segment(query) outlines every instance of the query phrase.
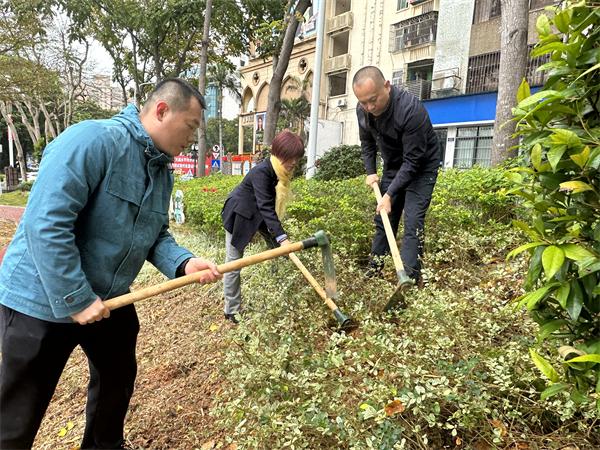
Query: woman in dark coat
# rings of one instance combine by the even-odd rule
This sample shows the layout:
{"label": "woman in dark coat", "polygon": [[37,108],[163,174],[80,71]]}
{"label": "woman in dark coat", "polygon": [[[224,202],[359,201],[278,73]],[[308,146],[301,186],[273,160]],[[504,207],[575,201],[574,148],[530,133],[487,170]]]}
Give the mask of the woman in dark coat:
{"label": "woman in dark coat", "polygon": [[[304,146],[302,140],[298,135],[286,130],[278,134],[272,142],[271,156],[252,168],[242,181],[228,196],[221,213],[224,227],[226,231],[226,262],[242,258],[245,248],[257,232],[261,233],[269,246],[282,245],[290,243],[280,221],[284,216],[287,203],[291,200],[290,183],[295,166],[304,154]],[[241,293],[240,270],[226,273],[223,278],[225,303],[225,318],[235,323],[239,322],[235,316],[240,313],[241,301]]]}

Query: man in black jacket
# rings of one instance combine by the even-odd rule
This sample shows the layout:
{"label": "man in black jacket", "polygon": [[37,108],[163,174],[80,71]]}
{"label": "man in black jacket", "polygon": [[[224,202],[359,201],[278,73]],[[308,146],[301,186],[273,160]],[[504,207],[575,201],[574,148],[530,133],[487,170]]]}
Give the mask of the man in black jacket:
{"label": "man in black jacket", "polygon": [[[357,113],[363,160],[367,174],[366,184],[370,186],[379,181],[383,197],[378,204],[375,219],[376,231],[371,250],[368,275],[379,275],[383,267],[382,256],[389,253],[389,247],[379,212],[384,209],[388,212],[393,231],[397,233],[400,218],[404,210],[404,233],[401,250],[401,256],[407,274],[416,281],[420,283],[421,259],[423,251],[423,235],[425,215],[430,203],[441,160],[441,149],[427,112],[420,101],[409,93],[390,84],[377,67],[367,66],[360,69],[353,78],[353,90],[359,102]],[[376,160],[378,147],[383,161],[383,174],[380,182],[376,168]]]}

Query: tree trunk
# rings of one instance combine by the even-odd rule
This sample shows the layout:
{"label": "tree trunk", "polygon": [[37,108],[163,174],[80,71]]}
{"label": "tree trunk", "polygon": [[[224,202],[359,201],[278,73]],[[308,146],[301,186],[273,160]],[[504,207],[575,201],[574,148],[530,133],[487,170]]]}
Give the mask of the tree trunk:
{"label": "tree trunk", "polygon": [[50,141],[48,138],[48,132],[53,140],[58,135],[57,131],[53,125],[52,118],[44,104],[43,100],[40,97],[38,100],[41,108],[44,115],[45,120],[46,138],[46,144]]}
{"label": "tree trunk", "polygon": [[516,150],[512,149],[517,143],[517,139],[513,137],[516,123],[512,120],[512,108],[516,106],[518,88],[526,73],[528,58],[527,38],[528,28],[528,0],[501,0],[501,52],[500,56],[498,92],[491,160],[493,166],[497,166],[509,157],[516,156]]}
{"label": "tree trunk", "polygon": [[299,0],[292,14],[288,14],[286,18],[287,24],[279,55],[275,55],[273,59],[273,75],[269,87],[269,91],[263,141],[264,145],[270,146],[275,135],[277,123],[281,108],[281,91],[283,78],[288,67],[290,56],[292,51],[298,24],[298,15],[303,16],[308,8],[312,4],[311,0]]}
{"label": "tree trunk", "polygon": [[[200,62],[199,75],[199,83],[198,87],[201,94],[205,96],[206,80],[206,74],[208,55],[208,48],[210,28],[210,24],[212,9],[212,0],[206,0],[206,7],[204,20],[204,24]],[[198,131],[198,167],[200,170],[195,172],[201,176],[205,176],[205,164],[207,151],[206,136],[206,123],[204,119],[204,112],[203,110]]]}
{"label": "tree trunk", "polygon": [[[21,121],[25,126],[29,134],[31,140],[34,145],[39,141],[40,137],[36,132],[34,124],[30,123],[29,118],[23,108],[20,102],[15,102],[15,106],[16,106],[21,118]],[[35,117],[32,117],[32,121],[35,122]],[[29,108],[30,114],[31,112],[31,108]]]}
{"label": "tree trunk", "polygon": [[20,173],[22,182],[27,182],[27,173],[26,162],[24,152],[16,128],[12,119],[12,104],[9,102],[4,102],[0,101],[0,112],[4,118],[11,132],[12,137],[14,141],[15,146],[17,150],[17,161],[19,164]]}

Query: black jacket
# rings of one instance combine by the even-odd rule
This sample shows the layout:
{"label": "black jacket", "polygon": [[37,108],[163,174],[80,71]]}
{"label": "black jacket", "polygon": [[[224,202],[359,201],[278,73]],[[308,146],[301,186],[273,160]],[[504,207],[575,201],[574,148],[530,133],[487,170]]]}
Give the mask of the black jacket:
{"label": "black jacket", "polygon": [[368,175],[376,173],[376,154],[379,147],[384,164],[384,171],[396,172],[394,179],[386,192],[392,197],[407,186],[417,175],[427,172],[434,172],[438,170],[441,164],[441,148],[426,110],[420,101],[411,94],[393,85],[390,92],[390,100],[387,108],[378,118],[364,111],[360,105],[357,106],[357,112],[363,160]]}
{"label": "black jacket", "polygon": [[259,229],[264,227],[270,235],[276,238],[285,234],[279,219],[275,211],[276,189],[278,179],[272,166],[270,159],[266,159],[251,169],[236,188],[229,195],[221,212],[224,227],[232,236],[232,245],[242,252]]}

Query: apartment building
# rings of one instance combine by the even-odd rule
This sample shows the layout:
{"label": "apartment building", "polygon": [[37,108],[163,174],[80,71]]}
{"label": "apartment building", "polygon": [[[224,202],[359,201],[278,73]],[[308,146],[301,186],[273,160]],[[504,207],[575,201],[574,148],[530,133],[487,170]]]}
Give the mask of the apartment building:
{"label": "apartment building", "polygon": [[[445,167],[470,167],[475,164],[489,165],[491,157],[491,145],[497,93],[500,49],[500,0],[335,0],[327,2],[326,11],[323,70],[319,116],[319,155],[330,145],[359,143],[356,115],[357,100],[352,92],[351,81],[355,71],[366,65],[376,65],[393,84],[401,86],[422,100],[428,110],[443,147]],[[244,96],[240,128],[257,126],[257,119],[266,109],[266,96],[264,90],[270,80],[271,62],[251,58],[248,66],[242,68]],[[315,36],[314,30],[309,39],[297,40],[286,77],[288,81],[300,76],[311,76],[314,65]],[[536,41],[535,21],[545,6],[553,4],[556,0],[530,0],[528,43],[531,48]],[[545,61],[544,57],[530,60],[527,72],[530,84],[534,86],[543,84],[543,77],[534,70]],[[284,87],[282,96],[300,94]],[[325,131],[327,139],[321,141],[321,130]]]}
{"label": "apartment building", "polygon": [[85,85],[84,98],[92,101],[97,104],[100,108],[111,111],[120,110],[124,106],[123,101],[123,97],[120,89],[111,84],[111,76],[102,74],[94,74],[86,81]]}

